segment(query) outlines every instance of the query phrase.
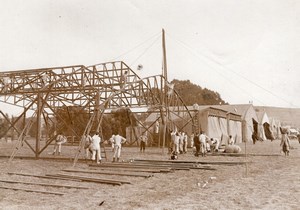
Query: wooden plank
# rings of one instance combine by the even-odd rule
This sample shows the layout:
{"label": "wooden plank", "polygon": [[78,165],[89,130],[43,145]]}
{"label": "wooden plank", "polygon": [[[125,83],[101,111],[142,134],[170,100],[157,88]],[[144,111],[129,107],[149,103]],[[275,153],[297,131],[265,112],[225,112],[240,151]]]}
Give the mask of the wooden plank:
{"label": "wooden plank", "polygon": [[72,177],[76,178],[85,179],[100,180],[112,182],[118,182],[122,184],[131,184],[131,182],[122,180],[108,179],[104,179],[100,178],[102,179],[90,177],[80,176],[72,175],[62,174],[58,174],[56,175],[68,177],[72,178]]}
{"label": "wooden plank", "polygon": [[203,164],[223,164],[234,165],[250,163],[251,162],[241,161],[187,161],[171,160],[157,160],[141,159],[134,159],[130,161],[145,161],[158,162],[162,162],[179,163],[186,163]]}
{"label": "wooden plank", "polygon": [[99,167],[98,168],[96,164],[90,165],[92,168],[92,170],[103,171],[118,171],[118,172],[122,171],[137,172],[142,172],[155,173],[159,173],[162,171],[155,169],[146,169],[140,168],[142,169],[136,168],[119,168],[111,167],[113,168],[107,167],[103,168]]}
{"label": "wooden plank", "polygon": [[149,174],[145,174],[131,173],[127,173],[115,172],[101,171],[85,170],[66,169],[65,169],[61,171],[70,172],[84,173],[95,174],[100,174],[111,175],[128,176],[141,177],[148,178],[154,175]]}
{"label": "wooden plank", "polygon": [[[148,168],[140,168],[142,167],[136,168],[136,167],[120,166],[116,165],[112,166],[106,166],[102,164],[90,164],[89,167],[96,167],[98,169],[107,169],[105,168],[113,169],[111,168],[118,169],[126,170],[130,169],[128,170],[133,170],[137,169],[140,170],[144,170]],[[154,169],[149,169],[151,170],[155,170],[154,174],[155,173],[168,173],[172,171],[171,168],[156,168]]]}
{"label": "wooden plank", "polygon": [[75,179],[82,180],[80,181],[92,182],[104,184],[117,185],[119,185],[124,184],[116,180],[100,179],[88,177],[77,176],[62,174],[46,174],[46,176],[53,177],[61,177],[66,178],[64,177]]}
{"label": "wooden plank", "polygon": [[47,194],[61,195],[65,195],[65,193],[50,191],[35,190],[24,188],[9,187],[5,186],[0,186],[0,188],[4,189],[17,190],[31,192],[33,192]]}
{"label": "wooden plank", "polygon": [[167,169],[171,170],[173,168],[168,167],[154,166],[142,166],[131,164],[116,164],[118,163],[114,164],[105,163],[103,164],[98,164],[98,167],[110,167],[125,168],[134,168],[149,169]]}
{"label": "wooden plank", "polygon": [[62,178],[52,177],[44,176],[40,175],[28,174],[24,173],[20,173],[8,172],[9,175],[14,175],[27,176],[40,178],[49,179],[58,179],[62,180],[75,181],[81,181],[77,179],[64,178],[60,177]]}
{"label": "wooden plank", "polygon": [[0,180],[0,182],[11,183],[17,183],[31,185],[39,185],[43,186],[56,187],[73,188],[82,189],[90,189],[87,187],[79,186],[65,185],[51,184],[47,183],[43,183],[29,182],[18,181],[10,180]]}

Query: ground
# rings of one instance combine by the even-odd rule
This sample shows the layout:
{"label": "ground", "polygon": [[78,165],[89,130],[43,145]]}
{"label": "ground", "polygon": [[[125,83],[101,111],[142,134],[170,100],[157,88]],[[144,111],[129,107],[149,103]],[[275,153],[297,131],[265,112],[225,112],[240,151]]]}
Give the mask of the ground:
{"label": "ground", "polygon": [[[66,184],[89,187],[89,189],[71,189],[19,184],[4,183],[0,182],[0,186],[5,186],[62,192],[67,193],[63,196],[4,189],[0,189],[0,209],[127,209],[162,209],[166,210],[177,209],[270,209],[299,209],[300,203],[300,168],[299,164],[300,156],[300,144],[295,140],[291,141],[292,148],[290,152],[290,156],[286,157],[280,152],[280,140],[259,142],[255,144],[241,144],[243,155],[247,151],[248,156],[218,156],[196,157],[192,155],[191,149],[187,154],[179,155],[179,160],[200,161],[213,161],[248,162],[248,164],[218,165],[210,165],[217,170],[203,170],[199,169],[183,170],[176,170],[170,173],[155,173],[151,178],[144,178],[136,177],[80,174],[86,176],[119,179],[130,181],[132,183],[119,186],[114,186],[103,184],[96,184],[88,182],[80,182],[44,179],[14,175],[9,175],[8,172],[28,173],[42,175],[49,173],[60,173],[62,169],[71,168],[74,156],[77,152],[77,147],[63,146],[62,155],[67,160],[21,159],[17,156],[33,156],[31,151],[25,146],[19,149],[15,158],[11,162],[7,161],[13,149],[14,142],[8,143],[2,140],[0,144],[0,155],[4,155],[0,159],[0,180],[17,180],[58,184]],[[122,160],[140,158],[147,159],[168,160],[170,156],[158,148],[146,148],[145,154],[141,154],[137,147],[125,147],[122,152]],[[79,160],[74,168],[79,169],[89,169],[88,163]],[[42,157],[50,157],[52,146],[43,153]],[[107,148],[110,160],[112,155],[109,147]],[[215,177],[212,181],[209,177]]]}

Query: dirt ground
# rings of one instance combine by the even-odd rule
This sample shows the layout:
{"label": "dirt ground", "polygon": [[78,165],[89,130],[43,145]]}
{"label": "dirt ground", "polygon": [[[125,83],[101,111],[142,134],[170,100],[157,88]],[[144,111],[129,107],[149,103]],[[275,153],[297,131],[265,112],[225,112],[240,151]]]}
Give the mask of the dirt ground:
{"label": "dirt ground", "polygon": [[[162,209],[166,210],[177,209],[269,209],[300,209],[300,145],[297,140],[291,142],[292,148],[288,157],[280,153],[279,140],[271,142],[267,141],[246,145],[248,157],[220,156],[194,157],[190,149],[188,153],[179,156],[179,160],[200,161],[215,161],[248,162],[248,164],[237,164],[229,165],[221,164],[210,166],[217,170],[203,170],[199,169],[183,170],[178,170],[168,173],[156,173],[150,178],[111,175],[77,174],[91,177],[115,179],[130,181],[132,183],[116,186],[86,182],[77,182],[66,180],[45,179],[15,175],[9,175],[8,172],[23,173],[42,175],[50,173],[61,173],[62,169],[71,168],[74,156],[77,152],[77,147],[64,146],[61,157],[67,158],[66,160],[24,159],[16,157],[10,163],[8,159],[14,147],[14,143],[0,142],[0,180],[13,180],[59,184],[64,184],[89,187],[89,189],[74,189],[32,185],[16,184],[0,182],[0,187],[5,186],[47,191],[64,192],[64,196],[7,189],[0,189],[0,209],[111,209]],[[141,154],[137,147],[124,147],[122,153],[122,160],[127,160],[131,158],[168,160],[170,156],[158,148],[146,148],[145,154]],[[19,149],[17,155],[34,156],[30,149],[25,146]],[[88,163],[79,160],[74,168],[79,169],[89,169]],[[42,157],[50,157],[52,146],[43,153]],[[241,143],[242,153],[245,153],[245,145]],[[109,159],[113,154],[107,146]]]}

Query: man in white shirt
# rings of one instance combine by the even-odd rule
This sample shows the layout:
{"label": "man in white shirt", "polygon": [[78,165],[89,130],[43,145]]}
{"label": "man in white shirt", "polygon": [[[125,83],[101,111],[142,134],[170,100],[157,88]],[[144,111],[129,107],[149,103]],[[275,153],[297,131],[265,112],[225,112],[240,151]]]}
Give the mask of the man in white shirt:
{"label": "man in white shirt", "polygon": [[119,161],[121,153],[121,145],[126,142],[126,139],[118,134],[113,137],[114,149],[113,162],[115,162],[116,160],[117,157],[117,163]]}
{"label": "man in white shirt", "polygon": [[208,137],[206,136],[204,131],[201,131],[199,138],[200,142],[200,148],[202,155],[202,157],[206,156],[206,148],[207,150],[206,145],[206,140]]}
{"label": "man in white shirt", "polygon": [[59,133],[56,138],[55,140],[55,144],[53,154],[54,156],[58,150],[58,155],[62,154],[61,153],[61,145],[67,142],[67,138],[61,133]]}
{"label": "man in white shirt", "polygon": [[[97,132],[93,135],[92,140],[92,142],[90,147],[92,151],[92,160],[96,160],[97,164],[101,163],[101,154],[100,145],[101,139],[98,132]],[[96,155],[97,153],[97,157],[96,159]]]}
{"label": "man in white shirt", "polygon": [[211,146],[213,151],[218,152],[219,150],[220,143],[220,139],[216,138],[212,138],[210,139],[211,141]]}

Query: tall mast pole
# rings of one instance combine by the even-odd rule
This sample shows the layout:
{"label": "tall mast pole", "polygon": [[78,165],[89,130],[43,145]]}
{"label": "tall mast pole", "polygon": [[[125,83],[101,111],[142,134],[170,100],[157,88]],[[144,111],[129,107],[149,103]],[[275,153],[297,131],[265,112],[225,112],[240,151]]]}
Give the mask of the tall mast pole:
{"label": "tall mast pole", "polygon": [[169,106],[167,102],[168,102],[167,93],[167,81],[168,83],[167,74],[167,68],[166,51],[165,36],[165,32],[163,28],[162,31],[162,40],[163,58],[163,65],[162,74],[164,78],[162,82],[163,96],[163,103],[165,107],[164,112],[165,116],[162,117],[166,118],[163,120],[164,124],[163,131],[163,142],[162,153],[164,153],[164,150],[166,138],[167,129],[168,113],[168,106]]}
{"label": "tall mast pole", "polygon": [[166,55],[166,51],[165,36],[165,32],[163,28],[162,31],[162,41],[163,57],[163,72],[162,72],[164,77],[166,81],[168,81],[167,74],[167,64]]}

